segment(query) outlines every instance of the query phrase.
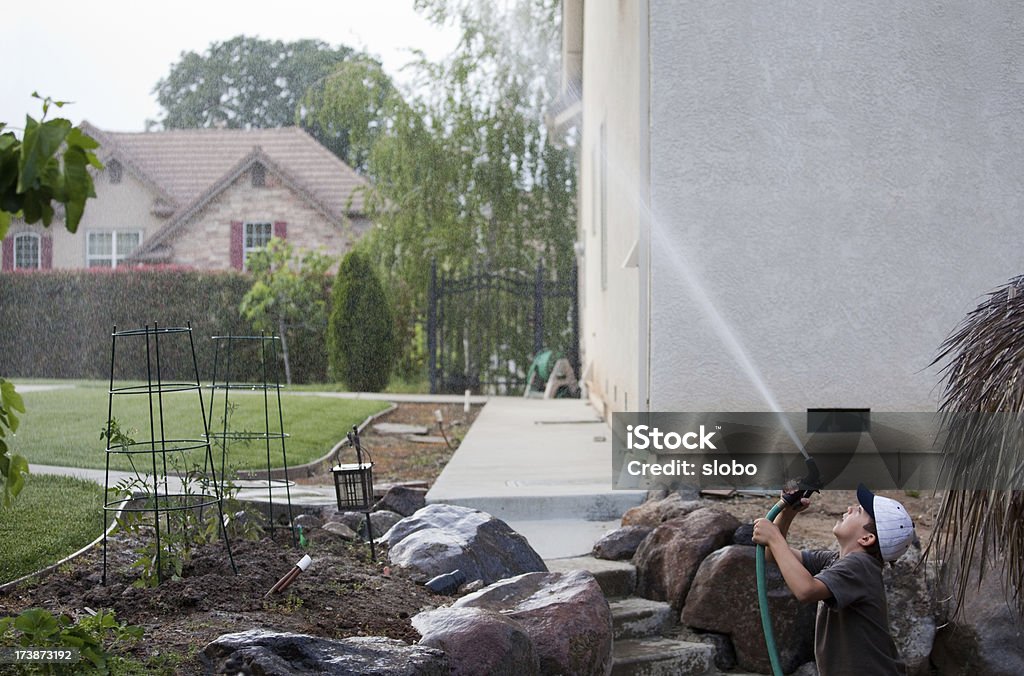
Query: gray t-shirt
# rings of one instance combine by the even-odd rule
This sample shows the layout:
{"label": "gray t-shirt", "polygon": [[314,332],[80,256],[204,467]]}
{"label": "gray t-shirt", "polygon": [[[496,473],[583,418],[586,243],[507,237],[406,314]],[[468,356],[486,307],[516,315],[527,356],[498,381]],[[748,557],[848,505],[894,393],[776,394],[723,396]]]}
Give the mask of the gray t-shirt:
{"label": "gray t-shirt", "polygon": [[886,601],[881,564],[876,558],[865,552],[855,552],[840,558],[837,552],[818,550],[802,552],[802,563],[808,571],[827,586],[833,597],[819,603],[815,631],[815,656],[820,676],[855,676],[901,674],[905,673],[889,630]]}

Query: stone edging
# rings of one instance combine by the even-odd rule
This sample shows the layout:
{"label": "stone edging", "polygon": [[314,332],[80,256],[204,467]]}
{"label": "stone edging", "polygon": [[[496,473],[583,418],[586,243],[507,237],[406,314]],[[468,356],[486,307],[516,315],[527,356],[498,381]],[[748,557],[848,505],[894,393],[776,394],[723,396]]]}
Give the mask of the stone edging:
{"label": "stone edging", "polygon": [[[343,438],[335,444],[327,454],[320,458],[305,464],[288,468],[289,480],[298,477],[309,477],[317,475],[329,470],[333,463],[333,459],[337,456],[343,446],[347,444],[347,438]],[[269,471],[261,469],[237,470],[238,479],[248,480],[261,479],[284,479],[284,468],[273,468]],[[397,404],[389,401],[389,406],[385,409],[368,417],[356,427],[360,434],[377,419],[397,409]]]}

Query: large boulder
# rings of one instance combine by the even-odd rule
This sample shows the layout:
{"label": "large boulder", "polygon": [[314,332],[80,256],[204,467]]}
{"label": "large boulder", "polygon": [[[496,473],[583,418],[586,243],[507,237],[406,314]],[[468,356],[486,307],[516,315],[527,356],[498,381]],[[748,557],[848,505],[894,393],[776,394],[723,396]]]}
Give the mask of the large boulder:
{"label": "large boulder", "polygon": [[894,565],[885,567],[883,571],[889,614],[890,629],[901,659],[906,666],[907,676],[926,676],[931,673],[930,657],[938,626],[943,623],[944,612],[939,603],[941,597],[938,568],[934,562],[922,563],[922,554],[919,543],[915,543]]}
{"label": "large boulder", "polygon": [[684,516],[705,506],[700,500],[684,498],[679,492],[670,494],[664,498],[656,497],[626,511],[621,520],[621,526],[640,526],[655,528],[666,521]]}
{"label": "large boulder", "polygon": [[645,538],[652,532],[654,528],[643,526],[628,526],[610,531],[600,538],[593,547],[592,554],[595,558],[609,560],[618,560],[631,559]]}
{"label": "large boulder", "polygon": [[[770,673],[770,664],[760,619],[755,568],[755,548],[739,545],[730,545],[712,553],[703,561],[691,586],[680,619],[688,627],[730,635],[740,668],[750,671]],[[769,603],[775,637],[783,669],[787,674],[813,657],[814,622],[816,610],[815,604],[800,604],[791,594],[776,566],[766,565]]]}
{"label": "large boulder", "polygon": [[478,510],[456,505],[433,504],[398,522],[383,536],[382,541],[389,547],[389,562],[409,570],[414,579],[425,581],[439,575],[459,570],[466,576],[467,582],[482,580],[484,584],[491,584],[499,580],[529,572],[547,572],[545,563],[523,536],[513,530],[504,522]]}
{"label": "large boulder", "polygon": [[520,624],[532,640],[539,656],[541,672],[546,674],[587,675],[609,674],[612,666],[612,618],[609,605],[593,575],[586,571],[576,570],[563,573],[529,573],[505,580],[457,600],[452,608],[477,608],[497,612]]}
{"label": "large boulder", "polygon": [[338,674],[373,674],[377,676],[446,676],[450,673],[449,660],[443,651],[422,645],[408,645],[399,640],[380,637],[359,637],[336,640],[306,635],[254,629],[244,632],[222,635],[204,648],[202,658],[213,673],[242,673],[269,676],[288,676],[297,673]]}
{"label": "large boulder", "polygon": [[701,508],[675,519],[664,522],[648,535],[638,549],[632,560],[637,569],[637,595],[657,601],[668,601],[677,611],[681,608],[699,567],[704,558],[713,551],[730,543],[734,532],[739,525],[739,521],[729,513],[713,508]]}
{"label": "large boulder", "polygon": [[420,644],[443,650],[451,662],[453,676],[485,674],[493,676],[532,676],[540,674],[540,661],[532,640],[521,624],[495,611],[481,608],[463,607],[459,608],[443,608],[420,613],[413,618],[412,624],[422,636]]}
{"label": "large boulder", "polygon": [[979,588],[976,572],[972,574],[967,595],[958,615],[937,632],[931,657],[932,664],[943,674],[988,674],[996,676],[1024,675],[1024,621],[1017,620],[1004,594],[998,569],[989,568]]}

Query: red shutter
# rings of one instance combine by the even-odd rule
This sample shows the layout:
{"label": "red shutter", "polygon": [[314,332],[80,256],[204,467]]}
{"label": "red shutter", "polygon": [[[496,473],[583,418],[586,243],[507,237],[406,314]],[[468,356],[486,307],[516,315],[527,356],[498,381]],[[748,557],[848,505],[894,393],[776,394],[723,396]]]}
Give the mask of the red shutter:
{"label": "red shutter", "polygon": [[239,221],[232,221],[230,229],[230,261],[233,268],[240,270],[243,268],[243,223]]}
{"label": "red shutter", "polygon": [[42,235],[41,238],[40,265],[41,269],[47,270],[52,269],[53,247],[52,236],[48,235]]}
{"label": "red shutter", "polygon": [[9,236],[2,241],[2,265],[0,265],[0,269],[7,270],[14,270],[14,240],[13,236]]}
{"label": "red shutter", "polygon": [[281,239],[285,239],[287,235],[287,222],[281,221],[276,221],[273,225],[273,236]]}

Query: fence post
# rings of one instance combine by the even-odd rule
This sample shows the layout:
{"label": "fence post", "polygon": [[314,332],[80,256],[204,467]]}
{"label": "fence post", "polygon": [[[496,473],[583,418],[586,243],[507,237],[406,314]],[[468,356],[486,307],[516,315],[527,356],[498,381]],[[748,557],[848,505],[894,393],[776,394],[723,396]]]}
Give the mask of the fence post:
{"label": "fence post", "polygon": [[436,372],[437,350],[437,289],[437,272],[436,259],[432,260],[428,293],[427,333],[428,365],[429,382],[431,394],[437,394],[437,376]]}
{"label": "fence post", "polygon": [[543,263],[539,262],[537,266],[536,273],[534,300],[534,357],[538,356],[543,348],[544,338],[543,298],[544,287]]}

